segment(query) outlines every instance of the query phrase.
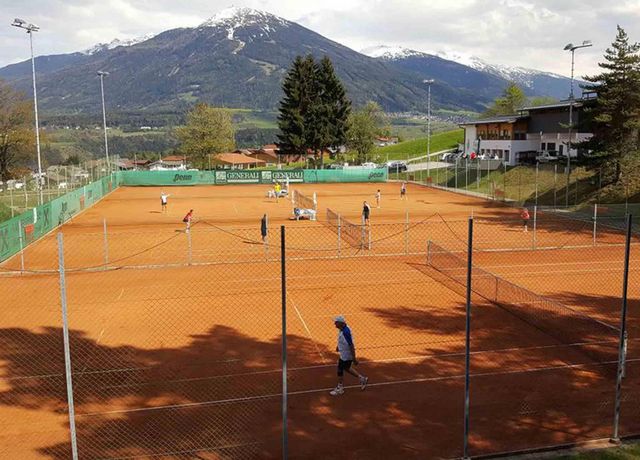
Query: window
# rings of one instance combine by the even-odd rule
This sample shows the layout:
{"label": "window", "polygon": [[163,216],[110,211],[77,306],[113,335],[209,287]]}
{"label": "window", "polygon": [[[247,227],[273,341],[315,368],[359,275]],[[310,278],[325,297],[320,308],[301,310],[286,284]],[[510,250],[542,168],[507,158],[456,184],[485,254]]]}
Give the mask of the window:
{"label": "window", "polygon": [[564,151],[564,146],[565,145],[561,144],[559,146],[559,155],[563,155]]}
{"label": "window", "polygon": [[510,152],[509,150],[505,150],[503,156],[504,163],[505,161],[507,164],[510,160]]}
{"label": "window", "polygon": [[555,151],[556,149],[556,144],[551,142],[547,143],[547,150],[550,151]]}
{"label": "window", "polygon": [[541,151],[545,151],[546,149],[546,143],[542,142],[541,145]]}

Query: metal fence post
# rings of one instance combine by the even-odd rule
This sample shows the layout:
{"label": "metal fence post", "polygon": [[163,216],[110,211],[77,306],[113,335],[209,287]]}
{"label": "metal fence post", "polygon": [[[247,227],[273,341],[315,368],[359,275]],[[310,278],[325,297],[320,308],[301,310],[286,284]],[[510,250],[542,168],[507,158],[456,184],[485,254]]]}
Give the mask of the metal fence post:
{"label": "metal fence post", "polygon": [[63,327],[63,339],[65,366],[66,385],[67,393],[69,421],[70,428],[72,456],[73,460],[78,460],[76,428],[75,423],[75,414],[73,394],[72,375],[69,334],[65,271],[64,260],[64,249],[63,234],[59,232],[57,237],[58,245],[59,271],[60,297],[62,311]]}
{"label": "metal fence post", "polygon": [[536,241],[537,233],[537,205],[535,205],[534,208],[533,226],[532,239],[532,247],[535,251],[536,248],[537,240]]}
{"label": "metal fence post", "polygon": [[19,238],[20,254],[21,268],[21,272],[25,271],[24,251],[23,230],[22,222],[19,219],[18,223],[19,229]]}
{"label": "metal fence post", "polygon": [[410,211],[406,210],[405,217],[405,254],[409,254],[409,212]]}
{"label": "metal fence post", "polygon": [[622,293],[622,307],[620,325],[619,347],[617,377],[616,386],[615,407],[613,433],[611,441],[617,443],[620,441],[619,434],[619,427],[621,399],[621,386],[624,373],[625,363],[626,321],[627,311],[627,307],[630,251],[632,226],[632,215],[628,213],[627,220],[624,271]]}
{"label": "metal fence post", "polygon": [[282,427],[283,431],[282,436],[282,458],[285,460],[288,458],[288,413],[287,415],[288,403],[287,374],[287,301],[286,278],[286,245],[285,226],[281,225],[281,286],[282,306],[281,304],[282,317],[281,321],[282,325]]}
{"label": "metal fence post", "polygon": [[472,270],[473,244],[473,217],[468,220],[468,240],[466,298],[466,316],[465,339],[465,390],[464,413],[464,426],[463,459],[469,459],[468,445],[469,435],[469,421],[470,399],[470,349],[471,315]]}
{"label": "metal fence post", "polygon": [[338,257],[342,256],[341,255],[341,218],[340,214],[338,214],[337,231],[337,245]]}
{"label": "metal fence post", "polygon": [[598,203],[594,204],[593,226],[593,246],[596,246],[597,242],[597,219]]}
{"label": "metal fence post", "polygon": [[538,202],[539,186],[539,162],[536,162],[535,181],[535,204],[537,207]]}
{"label": "metal fence post", "polygon": [[103,218],[103,225],[104,247],[104,267],[105,271],[108,268],[109,258],[108,235],[107,230],[107,223],[106,218]]}
{"label": "metal fence post", "polygon": [[14,215],[14,205],[13,192],[13,188],[11,188],[9,189],[10,193],[10,198],[11,212],[11,216],[13,219]]}
{"label": "metal fence post", "polygon": [[557,172],[558,166],[556,163],[554,166],[554,209],[556,208],[557,204]]}
{"label": "metal fence post", "polygon": [[431,244],[432,244],[431,240],[428,240],[427,243],[427,265],[431,265]]}
{"label": "metal fence post", "polygon": [[265,260],[268,261],[269,259],[269,220],[267,215],[266,218],[266,230],[267,232],[264,238],[264,244],[263,242],[265,254]]}

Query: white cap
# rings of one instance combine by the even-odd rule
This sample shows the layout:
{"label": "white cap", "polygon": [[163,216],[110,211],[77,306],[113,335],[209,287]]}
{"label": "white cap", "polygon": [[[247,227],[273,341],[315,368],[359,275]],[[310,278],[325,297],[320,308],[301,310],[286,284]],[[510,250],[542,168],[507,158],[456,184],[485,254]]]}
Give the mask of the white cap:
{"label": "white cap", "polygon": [[341,323],[346,324],[346,320],[345,320],[344,316],[340,315],[334,318],[334,322],[338,322]]}

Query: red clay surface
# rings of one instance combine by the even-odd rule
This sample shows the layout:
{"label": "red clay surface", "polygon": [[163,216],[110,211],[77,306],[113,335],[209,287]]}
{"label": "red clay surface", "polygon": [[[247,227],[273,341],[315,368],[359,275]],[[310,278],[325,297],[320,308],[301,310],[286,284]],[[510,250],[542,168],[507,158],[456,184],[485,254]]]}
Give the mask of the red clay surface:
{"label": "red clay surface", "polygon": [[[163,458],[272,458],[281,457],[281,304],[278,225],[287,224],[289,451],[291,458],[452,458],[462,454],[464,339],[464,296],[425,264],[428,239],[454,250],[464,249],[468,216],[474,213],[478,248],[513,250],[476,253],[476,265],[608,322],[615,322],[621,287],[622,237],[615,231],[599,232],[596,247],[570,248],[592,243],[592,226],[540,215],[535,242],[531,232],[524,233],[516,210],[468,197],[409,185],[409,201],[399,200],[399,184],[293,185],[307,194],[318,193],[321,221],[328,206],[357,223],[363,199],[372,203],[376,188],[383,189],[382,209],[372,209],[371,249],[355,247],[322,223],[290,222],[291,202],[267,200],[265,186],[172,187],[168,214],[159,213],[159,188],[122,188],[64,226],[70,340],[80,458],[107,458],[157,455]],[[491,303],[475,297],[472,327],[471,454],[476,455],[576,442],[610,436],[616,363],[595,361],[578,346],[569,346]],[[7,458],[70,458],[58,277],[54,273],[0,276],[0,291],[5,305],[0,320],[0,456]],[[364,393],[354,386],[338,399],[327,394],[335,384],[335,331],[331,317],[343,313],[352,327],[363,372],[370,376],[370,386]],[[640,367],[638,363],[638,292],[631,290],[629,355],[621,424],[623,434],[639,433]],[[49,270],[58,266],[54,234],[28,248],[23,256],[27,270]],[[180,218],[192,207],[198,220],[191,231],[191,253]],[[259,219],[265,211],[270,216],[270,246],[259,243]],[[105,260],[103,218],[108,226],[108,264]],[[13,257],[2,268],[18,270],[21,258]],[[533,245],[565,249],[532,250]],[[95,266],[96,271],[73,271]]]}

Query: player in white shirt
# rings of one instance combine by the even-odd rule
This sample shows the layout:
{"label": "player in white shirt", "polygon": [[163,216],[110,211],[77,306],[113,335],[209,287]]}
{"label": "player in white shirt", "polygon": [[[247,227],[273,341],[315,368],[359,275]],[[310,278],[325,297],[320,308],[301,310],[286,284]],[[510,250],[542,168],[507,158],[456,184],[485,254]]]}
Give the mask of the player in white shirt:
{"label": "player in white shirt", "polygon": [[333,396],[344,395],[344,371],[358,378],[362,391],[366,388],[369,378],[359,373],[356,369],[352,368],[352,364],[356,366],[358,365],[355,348],[350,328],[347,325],[344,316],[336,316],[334,320],[335,327],[339,330],[336,350],[339,354],[337,373],[338,377],[338,384],[336,388],[329,393]]}

